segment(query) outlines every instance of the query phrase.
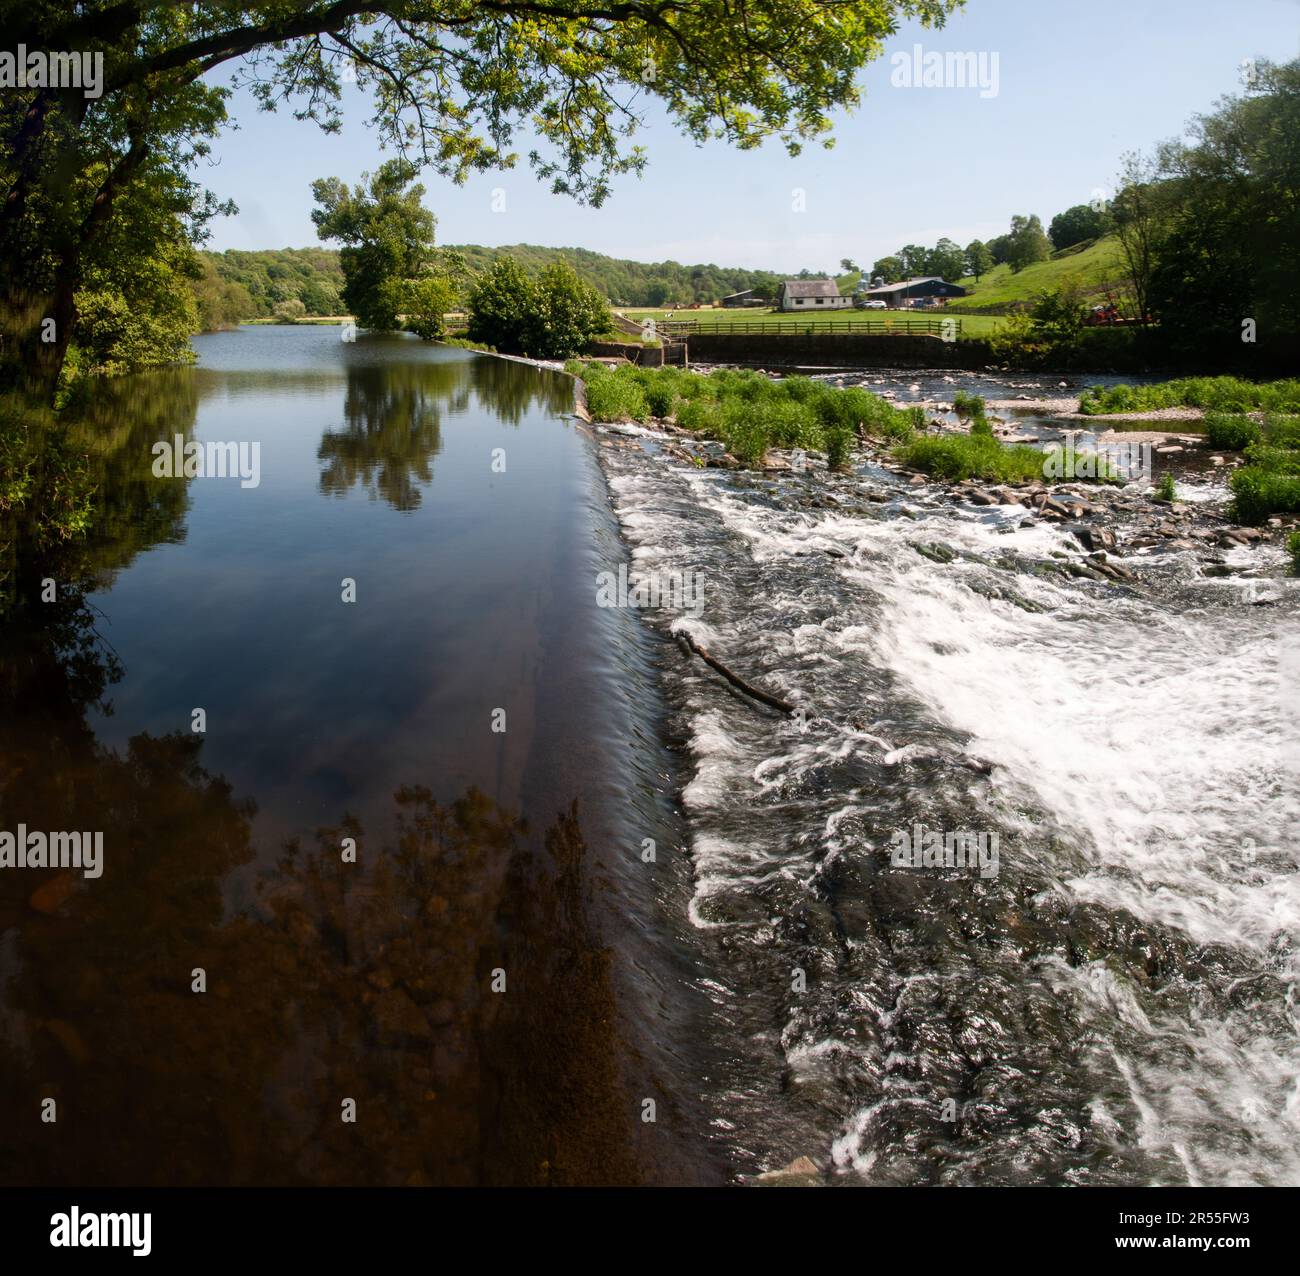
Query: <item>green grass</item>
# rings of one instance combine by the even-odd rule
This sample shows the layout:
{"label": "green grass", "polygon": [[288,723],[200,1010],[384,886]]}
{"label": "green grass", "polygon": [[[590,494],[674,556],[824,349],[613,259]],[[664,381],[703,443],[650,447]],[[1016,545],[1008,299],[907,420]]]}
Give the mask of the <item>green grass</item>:
{"label": "green grass", "polygon": [[647,369],[624,366],[611,369],[599,363],[570,360],[565,369],[587,381],[587,408],[595,421],[674,419],[681,428],[722,441],[733,456],[750,467],[761,465],[768,450],[775,447],[825,452],[832,468],[846,467],[859,434],[897,442],[911,439],[917,426],[924,423],[924,413],[916,408],[900,409],[878,396],[858,388],[838,389],[802,376],[776,380],[751,371],[723,369],[706,376],[673,368]]}
{"label": "green grass", "polygon": [[1300,513],[1300,418],[1271,416],[1266,419],[1261,440],[1249,443],[1245,451],[1246,465],[1231,475],[1230,486],[1234,497],[1231,516],[1243,524],[1259,525],[1275,514]]}
{"label": "green grass", "polygon": [[1172,407],[1191,407],[1231,414],[1241,414],[1253,410],[1289,413],[1300,412],[1300,379],[1256,383],[1232,376],[1182,378],[1152,385],[1136,386],[1121,384],[1110,388],[1092,387],[1081,398],[1080,411],[1088,416],[1149,411]]}
{"label": "green grass", "polygon": [[1057,288],[1068,275],[1076,275],[1086,290],[1102,293],[1107,285],[1117,291],[1126,284],[1127,274],[1118,240],[1112,236],[1056,253],[1047,261],[1029,266],[1015,274],[1009,265],[998,265],[976,283],[972,276],[958,281],[971,295],[952,303],[964,310],[972,310],[1030,304],[1037,293]]}
{"label": "green grass", "polygon": [[988,435],[972,434],[918,438],[896,449],[895,456],[904,463],[931,476],[952,481],[970,479],[1008,483],[1026,482],[1042,478],[1044,473],[1044,452],[1025,445],[1006,446]]}
{"label": "green grass", "polygon": [[1247,416],[1238,414],[1212,413],[1205,417],[1204,423],[1207,440],[1211,447],[1224,450],[1241,451],[1252,443],[1259,441],[1262,437],[1262,427]]}
{"label": "green grass", "polygon": [[[898,332],[905,332],[910,324],[923,324],[949,317],[945,309],[911,311],[863,310],[851,308],[817,313],[784,313],[771,310],[676,310],[668,320],[668,310],[628,309],[620,311],[626,318],[639,323],[650,317],[657,323],[690,322],[701,334],[732,324],[780,323],[794,333],[803,332],[813,320],[819,329],[825,325],[838,326],[865,320],[889,320]],[[961,320],[960,334],[965,337],[981,337],[996,331],[1006,321],[1004,316],[953,314],[953,318]]]}

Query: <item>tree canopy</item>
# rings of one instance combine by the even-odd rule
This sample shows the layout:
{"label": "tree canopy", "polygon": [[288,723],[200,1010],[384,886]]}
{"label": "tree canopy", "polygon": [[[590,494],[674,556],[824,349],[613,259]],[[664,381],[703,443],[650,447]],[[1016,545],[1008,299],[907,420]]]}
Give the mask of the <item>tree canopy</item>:
{"label": "tree canopy", "polygon": [[206,78],[226,67],[269,109],[284,104],[330,131],[339,128],[342,85],[351,79],[370,92],[377,138],[404,159],[460,182],[473,172],[516,165],[518,139],[531,136],[526,161],[553,190],[599,206],[617,175],[642,170],[647,156],[632,140],[648,103],[656,99],[686,135],[698,141],[719,137],[745,149],[776,139],[794,154],[810,141],[828,142],[831,111],[858,105],[857,71],[877,56],[903,16],[939,25],[961,0],[695,0],[568,0],[563,5],[527,0],[275,0],[251,5],[219,0],[38,1],[6,4],[4,28],[13,45],[103,53],[103,93],[94,99],[76,88],[41,87],[5,94],[0,102],[0,334],[5,362],[39,383],[57,379],[77,319],[76,293],[102,252],[109,223],[148,224],[139,206],[167,195],[173,241],[200,238],[218,205],[193,179],[192,169],[226,119],[229,89]]}

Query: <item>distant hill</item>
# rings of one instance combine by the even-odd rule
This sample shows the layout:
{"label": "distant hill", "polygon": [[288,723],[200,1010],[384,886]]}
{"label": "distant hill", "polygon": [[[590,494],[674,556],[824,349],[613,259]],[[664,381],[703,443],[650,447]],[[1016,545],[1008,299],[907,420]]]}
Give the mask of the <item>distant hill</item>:
{"label": "distant hill", "polygon": [[[1013,308],[1032,303],[1036,294],[1056,288],[1067,274],[1077,274],[1087,291],[1103,293],[1107,285],[1118,286],[1126,280],[1126,272],[1118,240],[1112,235],[1055,252],[1049,260],[1025,268],[1019,274],[1013,273],[1009,265],[998,265],[977,283],[970,275],[956,281],[970,293],[969,297],[952,303],[952,307],[964,311],[987,311],[991,313],[1004,313]],[[854,292],[861,276],[858,272],[838,275],[839,290],[845,294]]]}
{"label": "distant hill", "polygon": [[969,290],[970,296],[953,304],[962,310],[1004,311],[1008,308],[1032,302],[1036,294],[1057,287],[1068,274],[1078,275],[1086,290],[1103,293],[1107,285],[1118,287],[1126,281],[1127,274],[1118,240],[1112,235],[1055,252],[1049,260],[1025,267],[1020,273],[1013,273],[1009,265],[998,265],[977,283],[972,277],[963,278],[958,283]]}
{"label": "distant hill", "polygon": [[[473,271],[486,270],[499,255],[511,255],[531,272],[560,259],[568,261],[579,275],[594,286],[616,306],[658,307],[666,304],[716,301],[729,294],[751,288],[771,297],[784,274],[705,264],[689,265],[670,261],[650,263],[614,258],[582,248],[553,248],[524,244],[492,248],[475,245],[448,245],[463,254]],[[246,287],[255,310],[248,318],[270,316],[278,304],[301,300],[308,315],[336,315],[342,312],[341,292],[343,283],[337,249],[315,248],[204,253],[223,282]]]}

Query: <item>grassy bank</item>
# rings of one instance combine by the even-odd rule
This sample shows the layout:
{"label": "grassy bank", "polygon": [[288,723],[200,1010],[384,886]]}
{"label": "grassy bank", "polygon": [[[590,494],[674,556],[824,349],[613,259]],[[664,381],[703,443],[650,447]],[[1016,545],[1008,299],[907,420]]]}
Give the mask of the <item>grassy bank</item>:
{"label": "grassy bank", "polygon": [[750,371],[720,370],[706,376],[674,369],[609,368],[602,364],[573,360],[565,368],[587,382],[587,408],[594,420],[604,422],[673,419],[680,428],[723,442],[729,452],[745,465],[761,466],[770,447],[796,448],[825,453],[832,468],[845,467],[859,435],[895,446],[895,456],[905,464],[938,478],[953,480],[971,478],[1004,482],[1025,482],[1043,478],[1045,453],[1028,446],[1005,446],[995,439],[984,416],[983,400],[962,395],[962,416],[972,421],[972,433],[919,438],[917,431],[925,426],[925,412],[917,407],[900,409],[879,396],[856,387],[840,389],[799,375],[778,380]]}
{"label": "grassy bank", "polygon": [[903,463],[934,477],[951,481],[974,479],[990,482],[1023,483],[1044,479],[1044,453],[1039,449],[1023,445],[1004,445],[989,434],[971,433],[918,438],[899,447],[895,454]]}
{"label": "grassy bank", "polygon": [[1295,379],[1266,382],[1255,382],[1232,376],[1182,378],[1152,385],[1137,386],[1122,384],[1108,388],[1092,387],[1081,398],[1080,411],[1088,416],[1140,412],[1176,407],[1191,407],[1226,413],[1243,413],[1255,410],[1286,413],[1300,413],[1300,380]]}
{"label": "grassy bank", "polygon": [[925,417],[918,408],[899,409],[880,397],[859,389],[837,389],[801,376],[776,381],[752,371],[720,370],[706,376],[672,368],[644,369],[627,366],[610,369],[602,364],[573,360],[565,368],[587,382],[587,408],[595,421],[647,421],[653,418],[674,420],[683,429],[722,441],[730,453],[746,465],[761,465],[769,447],[783,447],[825,452],[832,467],[845,465],[858,434],[894,441],[908,440]]}
{"label": "grassy bank", "polygon": [[1246,465],[1234,472],[1230,481],[1233,498],[1233,516],[1242,523],[1258,525],[1275,515],[1300,513],[1300,417],[1268,416],[1262,426],[1245,417],[1213,419],[1216,432],[1244,446]]}
{"label": "grassy bank", "polygon": [[[904,311],[872,310],[849,308],[818,313],[804,312],[780,312],[765,308],[749,309],[677,310],[628,309],[621,312],[630,321],[641,323],[650,318],[656,323],[690,322],[701,335],[722,328],[729,330],[736,325],[766,324],[769,331],[774,323],[795,334],[802,334],[814,323],[818,331],[868,321],[888,323],[899,333],[905,333],[914,325],[921,327],[950,316],[945,309]],[[967,337],[984,337],[999,329],[1006,321],[1001,315],[954,314],[950,317],[960,320],[960,333]]]}
{"label": "grassy bank", "polygon": [[1053,253],[1050,259],[1030,265],[1015,273],[1008,264],[996,266],[977,282],[971,276],[958,280],[959,284],[970,294],[956,304],[962,312],[1030,305],[1039,293],[1055,289],[1069,276],[1075,276],[1087,291],[1102,294],[1108,287],[1117,291],[1126,285],[1127,273],[1118,241],[1114,235]]}

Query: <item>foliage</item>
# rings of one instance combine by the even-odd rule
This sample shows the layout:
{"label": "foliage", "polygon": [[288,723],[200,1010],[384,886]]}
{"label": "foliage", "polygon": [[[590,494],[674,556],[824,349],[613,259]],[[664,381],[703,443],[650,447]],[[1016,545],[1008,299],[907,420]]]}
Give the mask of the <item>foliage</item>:
{"label": "foliage", "polygon": [[194,360],[188,337],[200,326],[197,305],[187,279],[199,270],[193,254],[185,242],[177,239],[163,242],[153,255],[127,256],[92,267],[85,276],[86,287],[76,294],[75,369],[77,373],[114,375]]}
{"label": "foliage", "polygon": [[967,252],[950,239],[942,237],[932,249],[913,244],[904,247],[896,254],[879,260],[873,265],[872,277],[883,277],[887,283],[899,282],[908,278],[932,276],[955,282],[968,272]]}
{"label": "foliage", "polygon": [[275,307],[272,316],[276,323],[292,324],[296,321],[305,317],[306,311],[304,303],[295,297],[278,303]]}
{"label": "foliage", "polygon": [[1287,513],[1300,513],[1300,474],[1271,469],[1266,463],[1248,465],[1234,472],[1230,480],[1230,485],[1234,498],[1230,515],[1243,524],[1254,525],[1262,524],[1271,515]]}
{"label": "foliage", "polygon": [[468,321],[467,335],[472,340],[486,343],[502,350],[518,352],[524,348],[525,317],[533,302],[533,286],[530,277],[513,258],[506,257],[498,260],[472,287],[467,299]]}
{"label": "foliage", "polygon": [[645,420],[650,411],[642,384],[633,377],[605,372],[591,377],[587,382],[586,397],[588,411],[595,421]]}
{"label": "foliage", "polygon": [[579,279],[570,265],[556,261],[542,270],[530,289],[529,306],[524,315],[523,347],[527,353],[540,358],[565,358],[580,350],[598,335],[608,330],[611,322],[606,302],[596,290]]}
{"label": "foliage", "polygon": [[1111,231],[1113,224],[1107,208],[1081,204],[1068,209],[1053,218],[1048,229],[1048,235],[1054,249],[1061,250],[1087,241],[1097,239]]}
{"label": "foliage", "polygon": [[341,300],[362,327],[383,331],[395,330],[412,284],[432,267],[435,218],[422,204],[424,186],[415,182],[416,168],[403,160],[389,160],[373,174],[363,174],[365,182],[351,189],[337,177],[313,181],[311,190],[318,206],[311,214],[319,237],[341,241],[340,264],[345,278]]}
{"label": "foliage", "polygon": [[1254,382],[1230,376],[1180,378],[1148,385],[1137,386],[1122,384],[1108,388],[1092,387],[1081,396],[1080,411],[1088,416],[1154,410],[1171,407],[1196,407],[1211,411],[1238,413],[1255,408],[1275,412],[1300,413],[1300,379]]}
{"label": "foliage", "polygon": [[746,465],[761,465],[768,450],[774,447],[824,451],[832,469],[846,466],[860,430],[899,441],[911,438],[917,415],[859,388],[838,389],[802,376],[776,380],[751,371],[719,370],[707,376],[672,369],[639,369],[628,366],[611,370],[600,364],[572,362],[565,369],[587,379],[587,406],[594,420],[640,420],[672,415],[680,428],[722,441],[730,453]]}
{"label": "foliage", "polygon": [[1048,260],[1051,254],[1051,245],[1042,227],[1041,221],[1037,215],[1022,216],[1018,215],[1012,218],[1007,247],[1007,261],[1016,273],[1033,264]]}
{"label": "foliage", "polygon": [[1156,499],[1171,504],[1176,500],[1176,488],[1173,476],[1170,471],[1165,471],[1161,476],[1156,486]]}
{"label": "foliage", "polygon": [[979,240],[975,240],[965,249],[965,273],[974,278],[977,282],[995,266],[993,256],[987,245]]}
{"label": "foliage", "polygon": [[543,358],[567,358],[586,346],[592,339],[608,330],[611,321],[603,299],[591,286],[583,283],[566,263],[554,262],[533,279],[512,258],[501,258],[473,286],[467,300],[469,338],[491,344],[500,350]]}
{"label": "foliage", "polygon": [[904,464],[935,477],[953,481],[972,479],[1009,483],[1026,482],[1043,477],[1044,453],[1024,445],[1006,446],[988,435],[974,434],[945,435],[918,438],[898,448],[895,454]]}
{"label": "foliage", "polygon": [[1151,284],[1157,261],[1158,245],[1165,236],[1172,192],[1158,180],[1158,168],[1153,162],[1136,154],[1125,156],[1120,191],[1112,202],[1112,213],[1132,292],[1137,316],[1144,320],[1151,312]]}
{"label": "foliage", "polygon": [[1293,574],[1300,576],[1300,531],[1296,531],[1289,534],[1286,544],[1291,560]]}
{"label": "foliage", "polygon": [[[211,332],[233,327],[258,315],[257,305],[247,287],[241,283],[223,278],[211,254],[201,253],[198,257],[198,274],[190,282],[198,317],[198,331]],[[308,313],[308,306],[303,301],[303,314]]]}
{"label": "foliage", "polygon": [[225,286],[242,289],[250,299],[251,308],[239,318],[270,317],[277,303],[295,299],[301,301],[308,316],[339,316],[342,312],[341,292],[344,281],[337,248],[313,247],[312,248],[250,251],[230,250],[220,253],[200,253],[205,269],[210,269]]}
{"label": "foliage", "polygon": [[1073,273],[1064,277],[1056,287],[1039,293],[1036,297],[1031,312],[1034,323],[1035,336],[1052,345],[1068,345],[1076,342],[1086,326],[1088,311],[1086,295],[1080,278]]}
{"label": "foliage", "polygon": [[[813,140],[827,143],[832,112],[859,104],[858,72],[881,53],[903,17],[940,26],[958,0],[854,0],[828,12],[810,0],[752,0],[740,10],[726,0],[667,6],[644,0],[614,6],[579,3],[548,10],[529,3],[342,3],[332,0],[250,5],[217,0],[182,6],[163,0],[89,6],[74,0],[47,0],[22,7],[5,29],[11,47],[102,50],[105,80],[98,98],[39,87],[5,94],[0,102],[0,181],[7,195],[0,217],[0,336],[11,379],[33,380],[52,391],[62,368],[89,268],[107,261],[105,229],[164,192],[193,240],[218,206],[188,175],[226,119],[232,89],[202,78],[237,71],[262,107],[291,104],[298,117],[338,131],[345,82],[372,93],[377,139],[402,157],[456,181],[519,162],[512,146],[522,130],[537,137],[527,161],[553,191],[599,206],[617,175],[642,171],[647,156],[632,140],[643,118],[637,98],[654,97],[670,118],[697,144],[718,138],[747,149],[775,138],[793,155]],[[382,225],[355,241],[367,285],[351,307],[362,322],[393,326],[397,301],[390,282],[420,277],[420,270],[395,269],[403,252]],[[133,255],[153,257],[171,236],[155,226]],[[58,340],[41,342],[38,318],[54,317]],[[326,202],[344,203],[338,188],[326,192]]]}
{"label": "foliage", "polygon": [[445,274],[429,274],[407,283],[403,304],[407,328],[425,340],[440,340],[446,335],[445,314],[455,308],[458,300],[455,286]]}
{"label": "foliage", "polygon": [[1188,139],[1167,143],[1143,165],[1149,196],[1160,195],[1150,231],[1148,284],[1149,307],[1174,346],[1199,354],[1231,352],[1240,362],[1252,353],[1249,337],[1288,353],[1300,337],[1300,299],[1295,284],[1300,275],[1300,146],[1300,58],[1285,65],[1258,62],[1250,86],[1240,95],[1221,99],[1212,113],[1193,119]]}
{"label": "foliage", "polygon": [[1204,423],[1207,440],[1212,448],[1237,451],[1244,450],[1249,444],[1259,441],[1262,437],[1261,427],[1247,416],[1215,412],[1206,415]]}

